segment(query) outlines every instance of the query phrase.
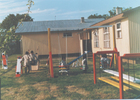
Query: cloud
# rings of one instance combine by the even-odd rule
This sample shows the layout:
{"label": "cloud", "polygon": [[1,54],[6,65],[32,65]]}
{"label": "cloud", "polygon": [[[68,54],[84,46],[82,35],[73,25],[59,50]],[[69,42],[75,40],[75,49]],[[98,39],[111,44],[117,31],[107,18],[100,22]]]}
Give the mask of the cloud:
{"label": "cloud", "polygon": [[17,1],[13,0],[2,0],[4,1],[0,0],[0,15],[4,15],[3,16],[10,14],[14,14],[19,13],[25,11],[27,11],[27,8],[26,3],[28,3],[24,1],[20,2],[16,0]]}
{"label": "cloud", "polygon": [[23,11],[26,11],[27,9],[27,7],[16,7],[18,8],[13,8],[5,10],[0,10],[0,14],[5,14],[3,15],[8,14],[12,14],[19,13]]}
{"label": "cloud", "polygon": [[95,11],[96,10],[84,10],[82,11],[75,11],[63,13],[59,14],[62,15],[67,15],[76,14],[80,14],[87,13]]}
{"label": "cloud", "polygon": [[5,9],[3,10],[13,8],[17,7],[26,6],[26,3],[28,3],[24,1],[22,2],[16,2],[18,1],[14,2],[16,0],[12,0],[10,1],[3,1],[5,2],[1,1],[0,2],[0,9]]}
{"label": "cloud", "polygon": [[30,11],[33,13],[31,14],[33,14],[47,12],[45,13],[55,11],[57,9],[48,9],[40,10],[39,8],[35,10]]}

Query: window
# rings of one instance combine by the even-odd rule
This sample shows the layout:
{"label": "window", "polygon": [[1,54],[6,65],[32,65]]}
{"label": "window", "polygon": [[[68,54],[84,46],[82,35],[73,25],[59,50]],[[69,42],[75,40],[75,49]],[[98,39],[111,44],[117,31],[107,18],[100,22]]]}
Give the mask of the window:
{"label": "window", "polygon": [[63,37],[71,37],[72,35],[72,33],[70,32],[68,33],[63,33]]}
{"label": "window", "polygon": [[97,29],[93,32],[94,36],[94,47],[99,47],[99,34]]}
{"label": "window", "polygon": [[104,30],[103,34],[104,32],[103,36],[104,34],[104,48],[110,48],[110,38],[109,27],[105,27]]}
{"label": "window", "polygon": [[119,21],[117,24],[116,22],[116,27],[117,35],[116,33],[117,36],[115,37],[120,38],[122,38],[121,33],[121,23]]}

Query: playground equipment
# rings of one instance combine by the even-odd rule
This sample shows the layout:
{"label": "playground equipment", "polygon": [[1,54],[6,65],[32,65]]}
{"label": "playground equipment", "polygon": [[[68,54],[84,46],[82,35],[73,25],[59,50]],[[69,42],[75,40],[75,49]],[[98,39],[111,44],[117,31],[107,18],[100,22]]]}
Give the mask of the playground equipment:
{"label": "playground equipment", "polygon": [[[69,68],[70,67],[65,67],[62,65],[60,65],[59,68],[59,73],[67,73],[68,76]],[[81,58],[82,57],[86,54],[90,52],[91,51],[88,51],[78,57],[67,64],[67,66],[69,66],[74,62]]]}
{"label": "playground equipment", "polygon": [[[120,99],[123,99],[124,98],[123,87],[123,80],[122,67],[122,59],[129,59],[127,60],[134,58],[135,58],[140,58],[140,53],[133,53],[131,54],[124,54],[123,56],[119,56],[118,60],[119,72],[119,79],[120,93]],[[135,77],[135,71],[134,67],[135,69],[134,64],[134,59],[133,60],[133,71],[134,77],[132,78],[133,82],[138,83],[140,82],[140,80],[136,78]],[[130,68],[129,63],[128,61],[128,83],[130,84],[130,80],[129,82],[130,79],[130,77],[129,74],[130,74],[129,71],[129,66]],[[132,86],[138,86],[137,84],[135,85]],[[131,84],[132,85],[132,82]]]}
{"label": "playground equipment", "polygon": [[107,54],[117,54],[119,57],[119,52],[113,51],[98,51],[97,53],[93,53],[93,64],[94,76],[94,84],[96,84],[96,55]]}
{"label": "playground equipment", "polygon": [[17,65],[15,66],[16,76],[14,77],[20,77],[20,73],[21,75],[23,73],[21,63],[20,64],[21,60],[21,57],[17,57]]}
{"label": "playground equipment", "polygon": [[50,32],[50,28],[48,28],[48,42],[49,54],[49,67],[50,71],[48,72],[50,72],[50,76],[53,78],[54,78],[53,67],[52,57],[51,46],[51,39]]}
{"label": "playground equipment", "polygon": [[2,53],[2,68],[4,69],[8,69],[6,57],[4,53]]}
{"label": "playground equipment", "polygon": [[31,65],[31,71],[35,71],[39,69],[39,60],[36,65]]}
{"label": "playground equipment", "polygon": [[114,54],[112,55],[116,54],[118,56],[117,60],[118,58],[118,70],[119,72],[111,70],[105,69],[107,70],[103,70],[103,71],[113,75],[116,75],[114,76],[109,77],[113,79],[114,79],[118,81],[119,81],[119,83],[110,79],[109,79],[105,77],[101,77],[101,74],[100,77],[98,79],[105,82],[118,88],[119,88],[120,92],[120,99],[123,99],[124,98],[123,91],[130,90],[131,88],[127,86],[123,85],[123,81],[126,85],[127,83],[130,87],[130,85],[137,88],[140,88],[140,85],[135,83],[139,83],[140,81],[140,79],[136,78],[135,77],[135,70],[134,63],[134,59],[133,60],[133,75],[134,77],[130,76],[129,74],[130,74],[129,70],[130,66],[129,65],[129,60],[128,63],[128,75],[124,74],[123,73],[123,69],[124,67],[122,65],[122,59],[128,59],[128,60],[133,58],[138,58],[139,57],[140,59],[140,53],[130,54],[124,54],[123,56],[119,56],[119,52],[113,51],[100,51],[98,52],[93,54],[93,62],[94,78],[94,84],[96,84],[96,77],[97,79],[96,74],[96,55],[105,54]]}

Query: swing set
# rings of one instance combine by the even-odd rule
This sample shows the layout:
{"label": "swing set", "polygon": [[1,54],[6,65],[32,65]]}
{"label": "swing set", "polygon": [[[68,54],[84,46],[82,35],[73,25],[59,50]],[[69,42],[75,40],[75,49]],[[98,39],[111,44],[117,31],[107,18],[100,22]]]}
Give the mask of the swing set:
{"label": "swing set", "polygon": [[[74,63],[75,61],[77,66],[79,62],[79,59],[91,51],[87,51],[86,52],[75,59],[68,63],[67,62],[67,58],[68,56],[67,51],[68,53],[67,47],[68,49],[67,42],[67,33],[65,37],[66,37],[66,61],[67,65],[63,66],[65,65],[59,65],[59,74],[60,72],[62,76],[63,73],[66,73],[68,76],[69,72],[69,67],[72,63],[74,67]],[[58,43],[59,47],[59,52],[60,50],[59,54],[60,56],[61,50],[60,41],[59,36],[58,34],[58,41],[59,45]],[[84,46],[86,46],[86,50],[87,50],[87,39],[86,41],[86,45]],[[79,42],[80,40],[80,35],[79,37]],[[87,37],[87,34],[86,35]],[[59,62],[60,64],[60,61]],[[76,63],[76,61],[77,61],[77,62]]]}

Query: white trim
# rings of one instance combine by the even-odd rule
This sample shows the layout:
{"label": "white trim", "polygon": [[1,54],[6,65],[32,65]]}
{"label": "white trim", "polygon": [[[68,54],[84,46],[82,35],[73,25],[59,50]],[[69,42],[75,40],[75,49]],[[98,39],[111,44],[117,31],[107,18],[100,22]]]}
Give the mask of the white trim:
{"label": "white trim", "polygon": [[[122,32],[121,32],[121,22],[118,22],[116,23],[116,36],[117,38],[122,38]],[[120,28],[117,28],[117,25],[120,24]],[[118,32],[119,32],[119,35],[118,35]],[[119,32],[120,31],[120,32]]]}
{"label": "white trim", "polygon": [[94,48],[98,48],[99,46],[99,33],[97,28],[93,33],[94,35]]}

